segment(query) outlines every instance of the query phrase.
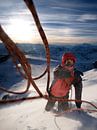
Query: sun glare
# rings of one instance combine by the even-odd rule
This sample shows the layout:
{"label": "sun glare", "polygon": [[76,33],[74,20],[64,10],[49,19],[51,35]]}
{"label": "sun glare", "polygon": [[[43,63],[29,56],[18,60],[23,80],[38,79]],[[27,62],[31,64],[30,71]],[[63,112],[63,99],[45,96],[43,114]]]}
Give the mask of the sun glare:
{"label": "sun glare", "polygon": [[33,25],[31,25],[31,23],[27,21],[25,21],[21,19],[13,19],[9,21],[9,24],[6,29],[7,32],[12,38],[13,39],[16,41],[21,42],[31,42],[33,39],[35,34],[33,33],[35,33],[35,29]]}

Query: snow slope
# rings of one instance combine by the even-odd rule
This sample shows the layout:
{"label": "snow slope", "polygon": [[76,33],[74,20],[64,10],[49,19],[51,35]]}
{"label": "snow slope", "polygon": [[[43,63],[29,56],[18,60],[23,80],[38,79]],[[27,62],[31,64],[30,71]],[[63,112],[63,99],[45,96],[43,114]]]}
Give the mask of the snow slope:
{"label": "snow slope", "polygon": [[[76,111],[76,112],[65,113],[57,118],[53,112],[46,112],[44,109],[47,101],[43,99],[37,99],[35,100],[25,101],[17,103],[8,104],[4,105],[0,105],[0,130],[66,130],[97,130],[97,113],[90,113],[82,112],[80,113]],[[91,70],[84,73],[83,82],[84,85],[83,90],[83,99],[86,100],[90,101],[97,105],[97,96],[96,92],[97,88],[96,84],[97,84],[96,78],[97,76],[97,70]],[[45,78],[43,79],[42,80],[40,84],[38,80],[37,83],[41,86],[41,90],[45,92],[44,84]],[[87,104],[83,104],[82,106],[90,108],[92,107]],[[22,87],[26,83],[22,81],[18,83],[22,85]],[[34,94],[35,92],[35,91],[31,91],[30,96]],[[39,70],[41,66],[38,66],[38,70],[37,71]],[[74,94],[73,92],[73,96],[74,98]],[[16,85],[17,87],[17,84]]]}
{"label": "snow slope", "polygon": [[[43,99],[36,99],[38,100],[33,100],[21,102],[21,103],[1,105],[0,110],[0,130],[40,130],[65,130],[63,129],[70,130],[97,130],[97,113],[93,113],[91,114],[84,112],[80,112],[82,113],[76,112],[66,113],[58,117],[55,116],[54,113],[50,112],[46,112],[44,109],[45,105],[47,101]],[[97,98],[96,89],[97,91],[96,83],[93,81],[96,80],[97,74],[95,70],[91,70],[87,72],[85,72],[85,77],[84,75],[85,81],[83,81],[83,82],[85,86],[83,89],[83,98],[84,100],[88,100],[96,104],[97,106]],[[92,106],[87,106],[87,103],[86,106],[90,108]]]}
{"label": "snow slope", "polygon": [[[67,113],[65,113],[59,116],[56,116],[56,114],[52,112],[46,112],[45,109],[44,110],[47,101],[44,99],[35,99],[37,100],[32,100],[15,103],[2,105],[0,103],[0,130],[66,130],[97,130],[97,113],[78,112],[78,111]],[[0,64],[0,85],[5,86],[9,89],[16,91],[22,91],[25,89],[26,85],[26,81],[22,79],[20,75],[17,72],[15,67],[12,63],[11,59],[9,59],[9,60],[5,62]],[[84,72],[83,81],[83,92],[82,99],[85,100],[89,101],[93,103],[97,106],[97,96],[96,92],[97,88],[97,70],[95,69],[91,69],[91,70]],[[38,57],[36,54],[33,58],[31,55],[27,57],[32,66],[32,72],[33,76],[35,76],[40,75],[43,70],[45,67],[45,58],[43,57]],[[36,82],[42,92],[45,93],[46,87],[46,76],[41,79],[37,81]],[[32,86],[31,85],[30,91],[26,94],[19,96],[20,97],[26,97],[36,95],[36,91],[34,90]],[[52,58],[54,60],[51,60],[52,64],[51,69],[51,80],[52,82],[53,75],[52,73],[53,67],[61,60]],[[92,107],[88,104],[83,103],[81,106],[86,108],[93,109],[93,107]],[[11,95],[12,100],[13,99],[18,97],[15,95]],[[2,96],[6,93],[0,93],[0,98],[2,98]],[[75,103],[71,103],[72,107],[75,107]],[[86,58],[88,64],[90,61],[90,59]],[[73,99],[74,97],[74,92],[73,90],[72,97]],[[94,59],[96,59],[96,52],[95,54]],[[82,58],[81,58],[80,62],[83,62]],[[85,59],[83,63],[86,63]],[[52,51],[55,53],[54,49]],[[83,54],[82,52],[81,55]]]}

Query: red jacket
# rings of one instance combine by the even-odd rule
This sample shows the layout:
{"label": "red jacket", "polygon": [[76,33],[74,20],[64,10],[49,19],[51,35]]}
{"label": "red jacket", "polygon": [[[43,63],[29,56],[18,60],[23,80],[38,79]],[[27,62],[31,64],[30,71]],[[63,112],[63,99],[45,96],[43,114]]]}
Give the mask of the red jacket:
{"label": "red jacket", "polygon": [[55,69],[54,74],[54,80],[51,86],[50,92],[51,94],[52,95],[56,97],[63,97],[67,95],[70,89],[74,79],[74,71],[73,70],[71,71],[65,69],[61,66],[59,66]]}
{"label": "red jacket", "polygon": [[65,61],[68,59],[72,59],[74,62],[75,64],[76,58],[74,55],[75,54],[69,53],[65,53],[65,55],[64,53],[62,57],[62,61],[61,65],[57,66],[55,70],[54,71],[54,79],[51,85],[49,92],[50,95],[56,97],[64,97],[68,95],[69,93],[69,91],[71,87],[71,85],[73,85],[75,89],[75,99],[80,100],[81,100],[82,90],[82,80],[81,75],[82,75],[84,74],[76,69],[74,69],[74,66],[72,66],[68,68],[65,65]]}

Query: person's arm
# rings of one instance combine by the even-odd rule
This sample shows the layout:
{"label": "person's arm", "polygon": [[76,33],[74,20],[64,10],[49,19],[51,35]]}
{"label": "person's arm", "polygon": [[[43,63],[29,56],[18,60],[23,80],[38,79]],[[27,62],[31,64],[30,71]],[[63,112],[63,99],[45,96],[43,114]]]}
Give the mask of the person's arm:
{"label": "person's arm", "polygon": [[[77,77],[75,73],[75,78],[75,79],[73,83],[73,84],[75,88],[75,99],[77,100],[81,100],[82,96],[82,87],[83,87],[82,83],[82,79],[80,75],[77,75]],[[81,107],[82,102],[74,102],[76,103],[76,107],[79,108]]]}
{"label": "person's arm", "polygon": [[[82,96],[82,82],[81,82],[74,84],[75,90],[75,99],[77,100],[81,100]],[[82,102],[74,102],[76,103],[76,107],[78,108],[82,108],[81,107]]]}

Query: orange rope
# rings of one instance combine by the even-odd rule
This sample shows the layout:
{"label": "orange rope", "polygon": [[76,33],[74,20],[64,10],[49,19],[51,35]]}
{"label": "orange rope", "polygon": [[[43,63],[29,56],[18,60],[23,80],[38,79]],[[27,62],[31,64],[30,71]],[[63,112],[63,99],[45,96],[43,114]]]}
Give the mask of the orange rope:
{"label": "orange rope", "polygon": [[88,101],[83,100],[69,99],[65,99],[53,98],[51,99],[47,96],[49,95],[45,95],[42,97],[38,96],[28,97],[24,98],[14,99],[10,100],[8,99],[4,101],[5,100],[0,100],[0,104],[11,103],[24,101],[28,100],[41,99],[41,98],[52,101],[60,101],[64,102],[62,101],[67,102],[67,101],[70,102],[81,102],[86,103],[90,105],[94,108],[96,109],[96,110],[87,109],[83,108],[72,108],[69,110],[64,111],[66,112],[61,112],[63,113],[71,111],[80,110],[80,111],[83,110],[87,110],[91,112],[97,112],[97,110],[97,106],[92,103]]}
{"label": "orange rope", "polygon": [[[16,47],[15,43],[13,43],[13,42],[4,31],[0,25],[0,40],[2,40],[5,46],[9,52],[12,57],[12,59],[16,66],[19,70],[20,72],[20,70],[17,64],[16,65],[16,61],[19,59],[17,58],[20,58],[24,60],[24,56],[22,52]],[[11,93],[16,94],[17,93],[18,95],[18,92],[15,92],[15,93],[5,89],[2,87],[0,87],[0,90]],[[28,80],[27,89],[25,91],[20,93],[19,91],[19,95],[20,94],[24,93],[28,90],[30,85]],[[29,70],[30,68],[30,67],[27,62],[26,67],[27,65]],[[22,64],[22,61],[19,62]],[[22,73],[21,71],[22,75],[25,75]],[[25,78],[27,77],[25,76],[24,76]]]}
{"label": "orange rope", "polygon": [[[48,42],[45,34],[40,23],[37,13],[35,9],[34,3],[32,1],[31,4],[29,0],[25,0],[26,5],[27,3],[28,9],[30,5],[30,10],[33,16],[39,32],[43,41],[43,42],[45,46],[46,51],[47,63],[47,67],[43,73],[39,76],[35,78],[32,78],[31,75],[31,69],[30,65],[29,65],[27,60],[24,55],[22,51],[21,53],[21,51],[9,37],[4,31],[0,25],[0,38],[3,42],[5,45],[5,46],[11,55],[14,63],[16,66],[16,67],[21,74],[24,78],[28,79],[28,84],[26,90],[23,92],[15,92],[9,91],[1,87],[0,89],[3,91],[4,91],[15,94],[19,94],[26,93],[28,90],[30,86],[30,82],[36,90],[40,96],[44,96],[43,95],[38,88],[34,81],[35,80],[39,79],[40,78],[46,74],[48,71],[47,86],[48,87],[49,87],[50,77],[50,54],[48,44]],[[22,72],[21,71],[19,67],[18,66],[17,62],[19,62],[24,71],[24,73]]]}
{"label": "orange rope", "polygon": [[89,104],[95,108],[96,110],[97,108],[97,106],[92,103],[88,101],[82,100],[70,99],[66,99],[54,98],[50,99],[46,94],[44,97],[44,98],[53,102],[54,101],[60,101],[64,102],[62,101],[67,102],[81,102]]}
{"label": "orange rope", "polygon": [[[5,103],[9,103],[21,101],[26,100],[30,100],[34,99],[43,98],[49,100],[55,101],[74,102],[74,101],[77,102],[82,102],[90,104],[92,106],[97,109],[97,106],[90,102],[82,100],[68,99],[50,99],[47,95],[43,95],[40,90],[39,90],[37,85],[35,84],[34,80],[41,78],[43,76],[47,73],[48,73],[47,84],[47,89],[48,91],[50,80],[50,52],[47,39],[45,34],[40,23],[36,10],[34,4],[32,0],[24,0],[27,6],[31,12],[34,19],[39,32],[45,46],[47,62],[47,67],[43,73],[39,76],[35,78],[32,78],[31,75],[31,69],[30,65],[27,60],[24,54],[23,53],[15,44],[4,31],[0,25],[0,40],[3,41],[4,44],[7,49],[11,55],[14,63],[15,63],[16,67],[20,73],[21,73],[24,78],[28,80],[28,82],[26,90],[23,92],[15,92],[7,90],[1,87],[0,86],[0,90],[11,93],[16,94],[21,94],[25,93],[29,90],[30,84],[31,83],[39,95],[40,96],[28,97],[19,99],[9,100],[5,100],[7,101],[0,100],[0,104]],[[22,68],[23,68],[24,72],[24,73],[22,72],[18,66],[18,62],[20,63]]]}
{"label": "orange rope", "polygon": [[47,83],[47,91],[48,91],[50,80],[50,52],[49,48],[48,41],[45,34],[40,22],[39,18],[37,14],[37,12],[35,8],[35,6],[33,2],[33,0],[24,0],[24,1],[29,9],[33,17],[35,22],[40,35],[44,44],[46,52],[47,64],[47,70],[48,74]]}

